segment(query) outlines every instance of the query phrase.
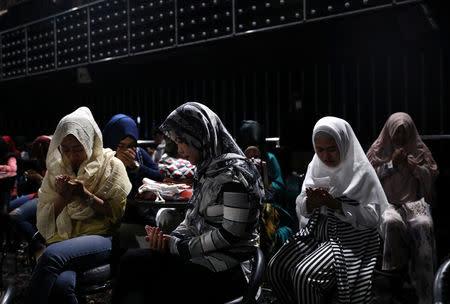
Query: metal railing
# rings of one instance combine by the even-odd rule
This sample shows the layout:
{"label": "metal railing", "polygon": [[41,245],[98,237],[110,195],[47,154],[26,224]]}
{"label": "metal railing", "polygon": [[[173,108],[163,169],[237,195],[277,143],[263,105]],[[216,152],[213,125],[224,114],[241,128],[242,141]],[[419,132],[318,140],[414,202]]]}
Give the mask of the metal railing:
{"label": "metal railing", "polygon": [[420,135],[421,139],[424,140],[446,140],[450,139],[450,135],[446,134],[438,134],[434,135]]}
{"label": "metal railing", "polygon": [[144,54],[195,44],[265,31],[354,14],[415,3],[421,0],[289,0],[129,0],[104,0],[93,2],[41,19],[0,32],[0,81],[41,74],[95,63]]}

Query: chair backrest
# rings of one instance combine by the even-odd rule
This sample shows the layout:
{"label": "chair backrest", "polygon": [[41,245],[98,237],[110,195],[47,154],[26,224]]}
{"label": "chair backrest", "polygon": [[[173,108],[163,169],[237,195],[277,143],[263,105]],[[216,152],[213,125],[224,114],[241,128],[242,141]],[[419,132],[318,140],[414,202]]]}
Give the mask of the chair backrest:
{"label": "chair backrest", "polygon": [[249,286],[246,294],[244,295],[242,303],[256,303],[256,296],[262,282],[263,277],[266,264],[264,255],[262,251],[259,247],[255,247],[255,250],[253,256],[253,260],[252,264],[253,268],[249,281]]}
{"label": "chair backrest", "polygon": [[450,257],[441,264],[435,276],[433,289],[434,297],[434,304],[442,304],[450,302]]}
{"label": "chair backrest", "polygon": [[3,304],[9,304],[13,302],[14,292],[14,286],[12,285],[8,285],[5,292],[3,294],[3,290],[1,293],[2,293],[2,297],[0,299],[0,303]]}
{"label": "chair backrest", "polygon": [[244,304],[254,304],[258,302],[257,300],[258,292],[262,283],[262,281],[266,264],[264,255],[262,250],[258,247],[254,247],[254,250],[252,254],[252,268],[251,273],[248,284],[248,287],[244,295],[240,297],[227,302],[224,304],[235,304],[239,303]]}
{"label": "chair backrest", "polygon": [[269,183],[268,172],[267,163],[266,161],[262,161],[261,163],[262,169],[262,179],[263,177],[264,187],[267,189],[269,187]]}
{"label": "chair backrest", "polygon": [[94,267],[82,273],[77,277],[77,281],[76,294],[79,299],[85,296],[103,292],[107,290],[112,288],[113,280],[113,276],[110,264],[106,264]]}

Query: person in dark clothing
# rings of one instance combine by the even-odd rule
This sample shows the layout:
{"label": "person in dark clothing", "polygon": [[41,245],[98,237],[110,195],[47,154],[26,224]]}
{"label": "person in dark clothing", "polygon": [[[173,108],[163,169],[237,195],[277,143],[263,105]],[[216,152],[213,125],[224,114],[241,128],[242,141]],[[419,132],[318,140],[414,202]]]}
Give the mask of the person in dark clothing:
{"label": "person in dark clothing", "polygon": [[243,120],[237,138],[237,142],[248,158],[253,160],[260,171],[264,181],[265,187],[265,202],[263,207],[260,225],[260,246],[264,253],[266,258],[270,258],[283,244],[296,229],[296,224],[295,215],[289,213],[284,206],[284,199],[286,188],[283,178],[280,166],[276,157],[274,154],[266,151],[265,138],[264,132],[262,126],[259,122],[252,120]]}
{"label": "person in dark clothing", "polygon": [[237,138],[237,142],[241,149],[247,154],[251,156],[255,151],[259,150],[259,158],[267,164],[268,186],[272,189],[273,195],[273,200],[279,204],[281,204],[281,200],[283,199],[285,190],[285,185],[279,163],[276,157],[273,153],[266,151],[265,137],[262,125],[258,122],[253,120],[243,120]]}
{"label": "person in dark clothing", "polygon": [[[3,174],[12,173],[16,173],[18,169],[19,156],[13,152],[5,139],[4,140],[5,136],[1,137],[0,135],[0,171]],[[14,184],[10,185],[3,185],[3,182],[0,194],[0,210],[2,214],[6,214],[7,208],[12,195],[13,188]]]}
{"label": "person in dark clothing", "polygon": [[18,185],[22,185],[18,190],[23,195],[10,202],[9,208],[11,221],[19,235],[24,237],[29,243],[37,230],[36,225],[36,215],[38,200],[38,189],[40,188],[46,172],[46,158],[50,143],[52,137],[44,135],[40,135],[34,140],[31,146],[31,150],[36,158],[36,170],[32,169],[26,170],[24,173],[22,182]]}
{"label": "person in dark clothing", "polygon": [[157,210],[141,209],[130,203],[135,197],[144,177],[157,181],[163,181],[165,175],[159,171],[158,166],[152,159],[152,158],[145,150],[137,146],[138,134],[138,129],[134,120],[130,117],[124,114],[117,114],[112,117],[103,130],[104,147],[116,151],[116,157],[120,159],[124,164],[129,178],[133,188],[128,196],[126,210],[122,222],[128,222],[144,224],[153,224]]}

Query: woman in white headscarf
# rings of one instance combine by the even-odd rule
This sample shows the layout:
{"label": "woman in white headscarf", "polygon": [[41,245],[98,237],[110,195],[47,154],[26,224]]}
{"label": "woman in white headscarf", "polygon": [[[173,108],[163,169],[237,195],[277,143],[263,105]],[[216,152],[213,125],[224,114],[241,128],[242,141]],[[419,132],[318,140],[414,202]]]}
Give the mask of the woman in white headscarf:
{"label": "woman in white headscarf", "polygon": [[398,112],[391,115],[386,122],[378,138],[372,145],[367,154],[368,158],[376,170],[390,204],[383,216],[382,233],[384,241],[382,269],[389,272],[395,280],[391,286],[393,295],[398,294],[400,287],[399,283],[405,278],[409,277],[420,304],[432,303],[432,295],[434,272],[436,263],[434,229],[430,206],[433,184],[439,172],[437,166],[429,149],[421,139],[412,118],[406,113]]}
{"label": "woman in white headscarf", "polygon": [[378,230],[381,215],[387,205],[387,200],[380,183],[373,168],[366,157],[350,125],[344,120],[334,117],[324,117],[317,122],[314,128],[312,137],[315,154],[308,167],[301,193],[297,198],[297,212],[309,219],[308,224],[285,243],[268,264],[268,277],[275,293],[282,303],[320,303],[336,289],[339,303],[369,303],[371,296],[371,279],[380,245]]}
{"label": "woman in white headscarf", "polygon": [[38,260],[30,281],[29,302],[36,303],[78,303],[75,294],[76,273],[108,261],[111,253],[112,237],[119,224],[125,208],[126,198],[131,188],[124,165],[120,160],[114,157],[114,152],[109,149],[103,149],[102,135],[89,109],[85,107],[80,108],[61,119],[55,131],[49,147],[46,161],[48,169],[39,192],[39,201],[37,211],[37,228],[48,244]]}

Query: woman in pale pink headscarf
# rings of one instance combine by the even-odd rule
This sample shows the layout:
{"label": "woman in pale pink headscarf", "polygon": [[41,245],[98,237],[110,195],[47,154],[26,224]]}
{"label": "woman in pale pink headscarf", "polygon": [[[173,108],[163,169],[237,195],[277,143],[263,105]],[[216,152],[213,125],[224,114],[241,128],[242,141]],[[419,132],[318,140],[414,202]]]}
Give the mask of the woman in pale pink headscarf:
{"label": "woman in pale pink headscarf", "polygon": [[402,112],[398,112],[391,115],[386,122],[378,138],[373,144],[367,153],[367,157],[374,167],[385,191],[390,207],[384,212],[381,230],[384,237],[383,270],[399,274],[408,270],[412,285],[415,287],[419,303],[431,303],[435,261],[433,224],[429,206],[431,201],[432,185],[439,172],[430,151],[421,139],[414,123],[409,115]]}

